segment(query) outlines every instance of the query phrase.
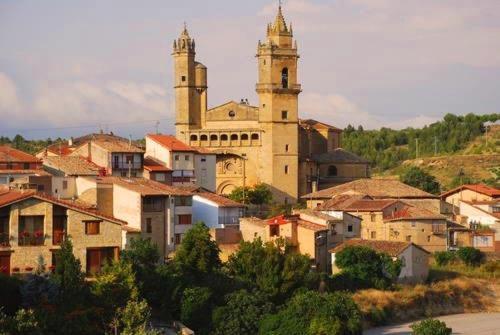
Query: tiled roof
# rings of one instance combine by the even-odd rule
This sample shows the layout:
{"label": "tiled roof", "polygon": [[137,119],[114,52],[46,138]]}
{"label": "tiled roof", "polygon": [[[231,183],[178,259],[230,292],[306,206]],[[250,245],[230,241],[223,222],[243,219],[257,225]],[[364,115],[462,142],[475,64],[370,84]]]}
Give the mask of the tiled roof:
{"label": "tiled roof", "polygon": [[344,210],[349,211],[381,211],[389,206],[395,204],[393,203],[399,202],[396,200],[387,199],[385,200],[358,200],[350,204],[344,208]]}
{"label": "tiled roof", "polygon": [[189,152],[195,152],[198,150],[182,142],[175,138],[175,136],[171,135],[158,135],[148,134],[147,137],[153,140],[164,147],[170,150],[170,151]]}
{"label": "tiled roof", "polygon": [[334,197],[325,201],[317,207],[317,210],[342,210],[346,207],[359,200],[365,199],[366,200],[373,199],[367,195],[361,194],[340,194],[334,196]]}
{"label": "tiled roof", "polygon": [[365,164],[369,163],[369,161],[351,152],[345,150],[341,148],[337,148],[332,151],[319,154],[312,154],[312,160],[321,163],[346,163]]}
{"label": "tiled roof", "polygon": [[340,219],[335,217],[321,212],[315,209],[301,209],[293,212],[295,213],[293,214],[303,214],[311,216],[327,221],[343,221]]}
{"label": "tiled roof", "polygon": [[319,231],[328,230],[328,228],[326,225],[322,225],[304,220],[300,219],[298,220],[297,221],[297,225],[304,228],[317,232]]}
{"label": "tiled roof", "polygon": [[444,215],[438,214],[422,208],[408,205],[408,206],[400,210],[393,213],[389,216],[384,217],[384,221],[390,221],[411,220],[421,219],[434,220],[445,220],[446,218]]}
{"label": "tiled roof", "polygon": [[303,199],[329,199],[336,195],[342,194],[347,192],[352,193],[365,194],[371,197],[376,198],[439,198],[436,196],[393,179],[374,179],[366,178],[364,179],[360,179],[309,194],[302,196]]}
{"label": "tiled roof", "polygon": [[100,167],[84,158],[80,156],[50,156],[43,158],[44,165],[49,168],[55,169],[61,171],[67,175],[78,176],[95,176],[99,175],[99,171]]}
{"label": "tiled roof", "polygon": [[364,246],[372,249],[378,252],[386,253],[393,257],[397,257],[401,253],[410,246],[412,245],[428,253],[428,252],[416,245],[410,242],[389,241],[373,240],[350,239],[329,250],[330,253],[335,253],[339,252],[345,248],[349,246]]}
{"label": "tiled roof", "polygon": [[148,171],[155,172],[168,172],[173,171],[164,165],[159,161],[152,157],[149,156],[144,158],[144,169]]}
{"label": "tiled roof", "polygon": [[21,169],[23,170],[15,169],[0,169],[0,174],[4,175],[7,174],[15,175],[22,174],[32,175],[41,176],[48,176],[51,175],[47,172],[43,170],[39,169]]}
{"label": "tiled roof", "polygon": [[174,195],[183,196],[187,196],[191,195],[191,193],[180,188],[163,184],[155,181],[143,178],[135,178],[113,177],[105,177],[98,179],[99,183],[115,184],[135,192],[139,193],[143,196],[158,195],[164,195],[169,196]]}
{"label": "tiled roof", "polygon": [[40,163],[40,160],[34,156],[6,145],[2,145],[0,148],[0,162],[24,163]]}
{"label": "tiled roof", "polygon": [[37,152],[37,155],[46,152],[44,151],[50,152],[57,155],[64,156],[68,155],[73,152],[74,148],[75,147],[70,147],[67,142],[61,142],[59,143],[55,143]]}
{"label": "tiled roof", "polygon": [[99,137],[95,139],[92,139],[92,143],[110,152],[123,153],[142,153],[145,151],[138,147],[134,144],[127,140],[124,140],[118,137],[114,138],[114,137],[103,138]]}
{"label": "tiled roof", "polygon": [[107,215],[97,211],[92,208],[90,204],[87,204],[80,201],[76,202],[65,200],[58,199],[49,195],[29,190],[11,190],[7,191],[3,191],[3,193],[0,193],[0,208],[29,198],[35,198],[40,200],[45,201],[71,209],[79,212],[93,216],[116,223],[126,225],[127,223],[112,216]]}
{"label": "tiled roof", "polygon": [[449,191],[445,192],[441,194],[441,197],[444,198],[450,195],[461,191],[466,189],[469,190],[489,196],[494,198],[499,197],[500,197],[500,189],[499,189],[482,184],[466,184],[453,189]]}
{"label": "tiled roof", "polygon": [[202,197],[217,204],[219,206],[217,207],[234,208],[241,208],[245,207],[245,205],[238,202],[232,200],[228,198],[211,192],[202,191],[200,192],[195,192],[194,196],[195,195]]}
{"label": "tiled roof", "polygon": [[296,219],[298,218],[298,215],[293,216],[283,215],[279,215],[266,220],[269,225],[280,225],[289,223],[291,218]]}
{"label": "tiled roof", "polygon": [[337,132],[341,132],[342,130],[341,129],[327,124],[313,119],[302,119],[300,120],[299,121],[299,126],[303,128],[312,128],[320,130],[326,130],[324,129],[332,130]]}

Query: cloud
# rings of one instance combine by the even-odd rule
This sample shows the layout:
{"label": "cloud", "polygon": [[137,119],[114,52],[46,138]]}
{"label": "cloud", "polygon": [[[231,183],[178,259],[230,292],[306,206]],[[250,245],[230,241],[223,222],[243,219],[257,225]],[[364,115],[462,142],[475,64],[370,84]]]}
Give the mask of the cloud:
{"label": "cloud", "polygon": [[21,105],[17,92],[16,84],[4,73],[0,71],[0,111],[2,114],[2,116],[6,116],[8,114],[14,114],[20,109]]}

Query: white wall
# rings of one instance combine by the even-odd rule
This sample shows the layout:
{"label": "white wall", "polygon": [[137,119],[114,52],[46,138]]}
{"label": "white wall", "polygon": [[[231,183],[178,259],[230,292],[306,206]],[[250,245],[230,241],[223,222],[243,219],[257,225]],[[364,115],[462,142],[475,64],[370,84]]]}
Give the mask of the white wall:
{"label": "white wall", "polygon": [[145,156],[149,156],[154,158],[158,160],[164,164],[169,168],[172,169],[172,163],[171,159],[172,159],[170,151],[166,148],[150,138],[146,136],[146,151]]}
{"label": "white wall", "polygon": [[219,209],[217,205],[211,201],[198,195],[193,195],[193,204],[192,208],[193,218],[193,224],[199,221],[203,221],[209,228],[221,228],[218,223]]}
{"label": "white wall", "polygon": [[213,192],[216,192],[216,155],[212,155],[196,154],[195,157],[195,169],[196,185],[197,185],[206,189]]}
{"label": "white wall", "polygon": [[142,205],[141,200],[141,196],[138,192],[131,191],[119,185],[115,184],[113,186],[113,215],[117,218],[127,222],[130,227],[138,229],[141,229],[141,209]]}
{"label": "white wall", "polygon": [[94,176],[80,176],[76,177],[76,192],[78,196],[91,189],[96,189],[97,185],[96,184],[96,177]]}
{"label": "white wall", "polygon": [[463,216],[467,216],[467,223],[471,223],[474,222],[479,223],[483,225],[488,225],[490,226],[495,224],[495,220],[496,221],[500,220],[488,213],[486,213],[482,210],[462,201],[460,203],[460,214]]}

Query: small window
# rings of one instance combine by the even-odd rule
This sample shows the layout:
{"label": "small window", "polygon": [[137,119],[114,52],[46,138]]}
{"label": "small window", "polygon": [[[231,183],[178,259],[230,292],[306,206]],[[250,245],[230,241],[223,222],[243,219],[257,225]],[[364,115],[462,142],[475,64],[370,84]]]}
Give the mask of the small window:
{"label": "small window", "polygon": [[174,155],[174,159],[175,161],[179,161],[179,155]]}
{"label": "small window", "polygon": [[152,219],[150,218],[146,218],[146,233],[152,233]]}
{"label": "small window", "polygon": [[262,107],[265,108],[266,106],[266,104],[262,104]]}
{"label": "small window", "polygon": [[[416,222],[414,221],[411,222],[411,227],[416,227]],[[396,210],[395,209],[395,211],[396,211]]]}
{"label": "small window", "polygon": [[289,169],[288,165],[285,165],[284,170],[285,174],[288,174],[289,170]]}
{"label": "small window", "polygon": [[206,162],[206,158],[204,155],[201,159],[201,162]]}
{"label": "small window", "polygon": [[88,235],[98,235],[100,232],[100,221],[86,221],[85,224],[85,234]]}
{"label": "small window", "polygon": [[223,141],[227,141],[228,139],[228,135],[226,134],[222,134],[220,138],[222,142]]}
{"label": "small window", "polygon": [[191,135],[190,138],[191,141],[197,141],[198,139],[197,135]]}
{"label": "small window", "polygon": [[24,169],[26,170],[30,168],[30,164],[28,163],[24,163],[23,166]]}
{"label": "small window", "polygon": [[231,111],[229,111],[228,115],[230,115],[228,116],[232,118],[235,117],[235,113],[232,109]]}
{"label": "small window", "polygon": [[376,220],[376,214],[372,213],[370,215],[370,220],[371,222],[375,222]]}
{"label": "small window", "polygon": [[208,140],[208,136],[206,135],[201,135],[200,138],[201,141],[207,141]]}
{"label": "small window", "polygon": [[285,146],[285,152],[288,152],[289,150],[289,146],[287,143]]}
{"label": "small window", "polygon": [[263,63],[263,65],[266,65],[266,60],[264,58]]}
{"label": "small window", "polygon": [[190,156],[189,155],[185,155],[185,161],[189,161],[190,160]]}
{"label": "small window", "polygon": [[181,76],[181,81],[184,82],[186,81],[186,76]]}
{"label": "small window", "polygon": [[431,235],[427,236],[427,242],[431,242],[431,236],[429,236]]}
{"label": "small window", "polygon": [[121,173],[121,177],[127,177],[127,172],[126,171],[122,171]]}
{"label": "small window", "polygon": [[278,225],[274,224],[276,225],[272,225],[268,226],[270,227],[270,235],[271,237],[275,236],[279,236],[280,234],[280,229],[279,225]]}
{"label": "small window", "polygon": [[248,134],[242,134],[241,136],[241,140],[248,140],[249,138]]}
{"label": "small window", "polygon": [[376,239],[376,231],[371,231],[370,235],[371,237],[371,239]]}
{"label": "small window", "polygon": [[336,166],[332,165],[328,167],[328,175],[331,176],[337,176],[338,173],[337,168]]}
{"label": "small window", "polygon": [[284,88],[288,88],[288,68],[284,67],[282,71],[282,87]]}
{"label": "small window", "polygon": [[254,132],[251,136],[251,139],[254,140],[258,140],[259,138],[259,134],[255,133]]}
{"label": "small window", "polygon": [[412,238],[412,236],[411,235],[407,235],[406,237],[406,241],[409,242],[411,242]]}
{"label": "small window", "polygon": [[353,232],[353,225],[348,225],[347,228],[348,233],[349,232]]}
{"label": "small window", "polygon": [[191,224],[191,220],[192,216],[189,214],[184,214],[182,215],[178,215],[178,224],[181,225],[189,225]]}
{"label": "small window", "polygon": [[210,140],[213,141],[217,141],[218,140],[218,136],[214,134],[210,135]]}
{"label": "small window", "polygon": [[233,140],[238,140],[238,135],[236,134],[231,134],[230,139]]}
{"label": "small window", "polygon": [[177,233],[176,235],[175,233],[175,243],[176,245],[181,244],[181,234]]}
{"label": "small window", "polygon": [[288,118],[288,111],[284,110],[281,112],[281,116],[282,120],[287,120]]}
{"label": "small window", "polygon": [[67,180],[63,180],[62,186],[63,188],[63,190],[67,190],[68,188],[68,182]]}

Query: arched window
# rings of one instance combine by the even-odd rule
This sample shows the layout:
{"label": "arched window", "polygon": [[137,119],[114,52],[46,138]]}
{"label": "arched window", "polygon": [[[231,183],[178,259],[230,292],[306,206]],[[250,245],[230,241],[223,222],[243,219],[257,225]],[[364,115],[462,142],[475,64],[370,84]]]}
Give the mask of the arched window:
{"label": "arched window", "polygon": [[259,134],[255,133],[254,132],[251,136],[251,139],[254,140],[258,140],[259,138]]}
{"label": "arched window", "polygon": [[206,135],[201,135],[200,138],[201,141],[207,141],[208,140],[208,136]]}
{"label": "arched window", "polygon": [[242,134],[241,136],[241,140],[248,140],[249,138],[248,134]]}
{"label": "arched window", "polygon": [[238,135],[236,134],[231,134],[230,139],[233,140],[238,140]]}
{"label": "arched window", "polygon": [[226,134],[222,134],[220,138],[222,142],[223,141],[227,141],[228,139],[228,135]]}
{"label": "arched window", "polygon": [[194,134],[190,136],[190,140],[193,141],[197,141],[198,139],[197,135],[194,135]]}
{"label": "arched window", "polygon": [[337,167],[333,165],[331,165],[330,167],[329,165],[328,171],[328,175],[331,176],[337,176]]}
{"label": "arched window", "polygon": [[210,140],[213,141],[217,141],[218,140],[218,136],[216,134],[212,134],[211,136],[210,134]]}
{"label": "arched window", "polygon": [[282,87],[284,88],[288,88],[288,68],[284,67],[282,71]]}

